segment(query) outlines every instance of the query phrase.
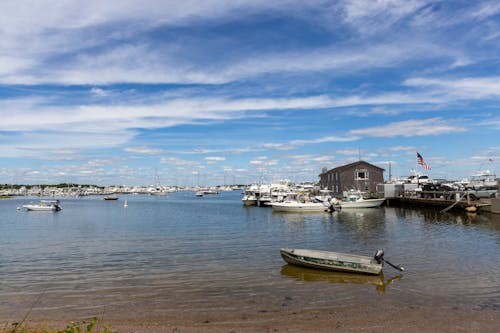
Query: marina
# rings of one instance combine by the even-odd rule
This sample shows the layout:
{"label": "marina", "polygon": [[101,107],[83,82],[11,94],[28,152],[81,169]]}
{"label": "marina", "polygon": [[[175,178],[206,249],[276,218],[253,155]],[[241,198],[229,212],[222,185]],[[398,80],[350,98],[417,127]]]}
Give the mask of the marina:
{"label": "marina", "polygon": [[[243,315],[253,322],[270,314],[285,317],[303,309],[352,308],[362,312],[374,307],[391,314],[393,305],[426,312],[446,309],[456,313],[496,313],[499,307],[500,267],[491,263],[499,261],[500,216],[493,214],[440,213],[436,210],[421,208],[408,209],[389,206],[366,209],[344,209],[327,213],[280,213],[268,208],[242,205],[240,191],[225,192],[199,199],[190,191],[180,191],[167,196],[127,195],[117,199],[129,205],[110,205],[99,196],[61,199],[63,210],[55,214],[33,214],[15,209],[26,199],[13,198],[0,201],[2,216],[0,227],[1,253],[0,317],[10,320],[18,318],[31,306],[30,321],[49,319],[74,320],[98,316],[115,325],[129,319],[167,324],[183,322],[192,326],[207,320],[216,323],[238,320],[244,323]],[[377,278],[354,277],[351,273],[332,273],[291,266],[280,257],[280,248],[314,249],[347,253],[369,254],[381,247],[407,269],[403,272],[387,269]],[[41,296],[39,303],[31,305]]]}

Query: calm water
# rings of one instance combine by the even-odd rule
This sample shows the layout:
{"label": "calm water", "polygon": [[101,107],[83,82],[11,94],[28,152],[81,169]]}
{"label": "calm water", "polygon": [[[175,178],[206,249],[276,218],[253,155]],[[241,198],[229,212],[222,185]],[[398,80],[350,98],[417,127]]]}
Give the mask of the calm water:
{"label": "calm water", "polygon": [[[440,214],[431,210],[404,210],[390,207],[320,214],[273,213],[272,208],[242,207],[239,191],[197,198],[192,192],[180,192],[164,197],[140,196],[121,196],[118,201],[106,201],[99,197],[61,199],[62,212],[27,212],[15,208],[37,199],[23,198],[0,200],[0,318],[19,317],[28,308],[33,308],[31,316],[42,318],[63,312],[70,316],[99,315],[104,307],[108,316],[125,316],[124,309],[138,317],[182,311],[209,309],[232,311],[248,309],[271,309],[285,306],[308,307],[338,305],[419,306],[458,307],[480,309],[500,309],[500,216],[487,214],[475,215]],[[383,248],[389,261],[406,266],[403,275],[388,266],[384,267],[384,275],[379,277],[322,272],[285,265],[279,254],[279,247],[311,248],[371,255],[379,248]],[[129,206],[123,207],[125,197]]]}

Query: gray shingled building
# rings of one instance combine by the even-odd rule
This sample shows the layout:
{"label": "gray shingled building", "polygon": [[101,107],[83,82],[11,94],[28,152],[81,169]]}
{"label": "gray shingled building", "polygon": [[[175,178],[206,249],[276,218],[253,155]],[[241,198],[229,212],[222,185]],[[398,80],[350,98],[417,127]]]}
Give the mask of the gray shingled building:
{"label": "gray shingled building", "polygon": [[356,162],[334,168],[330,170],[324,168],[319,176],[320,178],[319,184],[322,189],[327,189],[332,191],[335,197],[343,197],[343,192],[353,189],[369,193],[373,195],[376,193],[376,185],[384,182],[383,172],[385,171],[384,169],[361,160]]}

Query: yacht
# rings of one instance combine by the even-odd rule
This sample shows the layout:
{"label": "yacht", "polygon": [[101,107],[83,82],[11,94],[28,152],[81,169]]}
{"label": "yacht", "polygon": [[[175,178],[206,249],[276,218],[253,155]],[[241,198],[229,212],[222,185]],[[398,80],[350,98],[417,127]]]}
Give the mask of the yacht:
{"label": "yacht", "polygon": [[470,177],[470,182],[466,185],[466,189],[472,198],[493,198],[497,195],[499,184],[496,175],[489,170],[482,170],[475,173]]}
{"label": "yacht", "polygon": [[250,190],[246,190],[244,191],[242,199],[243,205],[248,206],[256,205],[257,203],[257,198],[254,192]]}

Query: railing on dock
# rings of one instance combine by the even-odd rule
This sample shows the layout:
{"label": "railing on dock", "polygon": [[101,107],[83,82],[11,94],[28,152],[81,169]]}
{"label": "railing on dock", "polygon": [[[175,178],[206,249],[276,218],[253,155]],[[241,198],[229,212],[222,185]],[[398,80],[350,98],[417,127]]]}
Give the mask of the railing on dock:
{"label": "railing on dock", "polygon": [[409,206],[432,207],[444,208],[443,212],[447,211],[450,209],[458,209],[463,210],[469,207],[473,206],[479,209],[489,211],[491,207],[491,198],[483,198],[479,199],[470,197],[467,191],[425,191],[417,189],[415,190],[408,190],[401,193],[397,196],[391,197],[387,197],[387,206]]}

